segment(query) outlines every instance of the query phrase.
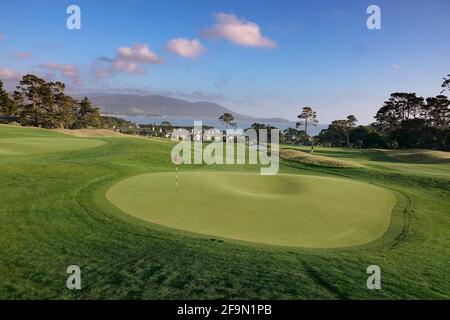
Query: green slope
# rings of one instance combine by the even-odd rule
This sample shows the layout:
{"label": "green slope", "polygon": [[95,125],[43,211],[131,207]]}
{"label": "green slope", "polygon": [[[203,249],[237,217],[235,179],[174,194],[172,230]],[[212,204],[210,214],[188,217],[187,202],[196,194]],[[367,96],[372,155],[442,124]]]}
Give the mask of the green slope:
{"label": "green slope", "polygon": [[[172,144],[144,139],[112,138],[95,138],[106,143],[92,148],[53,153],[42,153],[26,156],[0,156],[0,196],[0,297],[6,299],[50,298],[75,299],[98,298],[158,299],[195,298],[315,299],[418,298],[450,299],[450,284],[448,280],[448,259],[450,251],[450,178],[445,175],[432,175],[420,170],[420,166],[411,164],[401,170],[389,166],[396,163],[375,151],[355,150],[323,150],[323,155],[369,164],[364,169],[318,168],[296,163],[283,162],[281,173],[345,178],[377,184],[392,191],[398,200],[388,232],[380,239],[366,245],[341,249],[310,249],[275,247],[191,234],[144,222],[123,213],[106,200],[105,194],[111,186],[129,177],[151,172],[174,171],[169,156]],[[56,136],[54,132],[0,126],[0,138]],[[66,288],[66,267],[74,263],[82,268],[82,291],[71,291]],[[382,272],[382,291],[366,290],[366,267],[373,264],[380,265]],[[258,169],[251,166],[233,167],[183,167],[182,170],[254,172]],[[439,170],[444,173],[450,172],[449,165],[440,165]]]}
{"label": "green slope", "polygon": [[192,232],[233,239],[266,244],[319,248],[326,248],[359,245],[372,241],[382,236],[387,230],[390,224],[391,213],[396,201],[395,195],[378,187],[368,184],[341,179],[293,174],[279,174],[275,176],[262,176],[258,174],[211,172],[184,172],[179,175],[179,188],[175,190],[175,176],[173,172],[140,175],[126,179],[113,186],[107,193],[107,199],[125,212],[135,217],[155,223]]}

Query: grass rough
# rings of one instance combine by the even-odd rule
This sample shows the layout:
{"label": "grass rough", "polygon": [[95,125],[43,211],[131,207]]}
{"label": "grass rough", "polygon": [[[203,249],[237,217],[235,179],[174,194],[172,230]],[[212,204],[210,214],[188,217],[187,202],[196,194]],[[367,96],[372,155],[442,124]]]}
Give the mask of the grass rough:
{"label": "grass rough", "polygon": [[302,151],[298,150],[288,149],[280,149],[280,157],[287,160],[301,163],[311,165],[324,167],[337,168],[358,168],[362,167],[362,165],[354,162],[337,159],[331,157],[316,155]]}
{"label": "grass rough", "polygon": [[394,150],[386,150],[382,149],[380,150],[388,156],[403,162],[412,163],[436,164],[437,163],[450,163],[450,152],[431,150],[416,149]]}

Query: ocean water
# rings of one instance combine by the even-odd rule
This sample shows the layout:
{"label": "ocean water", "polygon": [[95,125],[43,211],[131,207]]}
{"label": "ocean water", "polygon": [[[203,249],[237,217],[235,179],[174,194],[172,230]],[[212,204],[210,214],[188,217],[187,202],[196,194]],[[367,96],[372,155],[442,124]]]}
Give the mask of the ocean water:
{"label": "ocean water", "polygon": [[[199,119],[176,117],[156,117],[134,116],[119,116],[126,120],[131,121],[137,124],[153,124],[157,125],[164,121],[168,121],[174,126],[193,126],[195,121],[202,121],[204,126],[210,126],[214,127],[218,129],[224,129],[224,124],[215,119]],[[273,122],[269,123],[263,123],[268,124],[281,130],[283,130],[290,127],[295,128],[296,122]],[[315,127],[308,127],[309,134],[316,135],[323,129],[327,129],[328,125],[323,124],[319,124]],[[237,125],[237,128],[244,129],[249,128],[254,121],[235,121]]]}

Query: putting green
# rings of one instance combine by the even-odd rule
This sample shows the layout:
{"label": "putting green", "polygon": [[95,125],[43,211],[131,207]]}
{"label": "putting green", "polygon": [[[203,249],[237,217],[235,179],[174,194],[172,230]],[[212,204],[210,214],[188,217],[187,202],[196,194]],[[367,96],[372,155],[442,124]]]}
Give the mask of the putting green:
{"label": "putting green", "polygon": [[390,223],[391,213],[396,201],[395,195],[384,189],[368,184],[344,179],[288,174],[270,176],[248,173],[208,172],[192,172],[180,172],[178,192],[175,188],[175,172],[154,173],[135,176],[122,181],[112,186],[106,193],[106,198],[123,211],[134,217],[154,223],[178,229],[213,236],[259,243],[299,247],[332,248],[364,244],[381,237],[387,230]]}
{"label": "putting green", "polygon": [[88,148],[96,147],[104,144],[104,142],[100,140],[75,138],[51,138],[32,137],[28,138],[0,138],[0,155],[24,155],[48,153],[57,152],[70,151]]}

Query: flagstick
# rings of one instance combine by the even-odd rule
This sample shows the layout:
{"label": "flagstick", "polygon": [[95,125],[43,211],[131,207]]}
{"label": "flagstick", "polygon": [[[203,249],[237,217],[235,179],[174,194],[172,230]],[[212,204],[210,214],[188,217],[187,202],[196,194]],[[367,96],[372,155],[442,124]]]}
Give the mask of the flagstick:
{"label": "flagstick", "polygon": [[178,165],[176,165],[176,193],[178,189]]}
{"label": "flagstick", "polygon": [[179,156],[177,155],[175,155],[174,159],[173,157],[173,162],[176,166],[176,178],[175,182],[176,192],[178,191],[178,166],[180,162],[179,160]]}

